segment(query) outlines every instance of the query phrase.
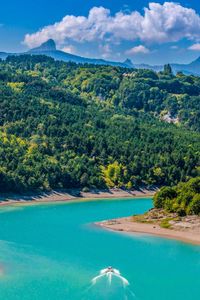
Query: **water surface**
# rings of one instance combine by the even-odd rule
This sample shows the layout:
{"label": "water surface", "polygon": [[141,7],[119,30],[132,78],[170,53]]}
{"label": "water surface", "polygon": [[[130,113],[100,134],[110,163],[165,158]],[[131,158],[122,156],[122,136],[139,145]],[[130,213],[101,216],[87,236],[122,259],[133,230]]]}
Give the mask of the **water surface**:
{"label": "water surface", "polygon": [[[185,299],[192,300],[200,299],[200,247],[155,237],[142,235],[131,235],[107,231],[92,225],[93,222],[140,213],[148,210],[152,205],[151,199],[138,199],[124,200],[114,200],[79,202],[73,203],[0,208],[0,270],[3,269],[3,276],[0,272],[0,300],[82,300],[116,300],[127,299],[150,300],[181,300]],[[106,279],[102,279],[95,285],[91,287],[91,280],[103,268],[110,265],[114,266],[130,281],[130,287],[125,289],[121,283],[116,279],[109,285]]]}

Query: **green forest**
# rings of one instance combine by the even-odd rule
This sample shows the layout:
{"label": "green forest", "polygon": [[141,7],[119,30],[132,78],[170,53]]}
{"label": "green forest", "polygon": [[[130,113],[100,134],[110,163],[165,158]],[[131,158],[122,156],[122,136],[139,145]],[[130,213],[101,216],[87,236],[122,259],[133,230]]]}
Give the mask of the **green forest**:
{"label": "green forest", "polygon": [[52,189],[73,188],[99,188],[118,187],[130,189],[141,187],[168,186],[173,186],[181,181],[186,181],[200,174],[200,77],[188,76],[181,73],[174,75],[169,65],[165,66],[164,70],[158,73],[148,70],[127,69],[109,66],[81,65],[56,61],[45,56],[22,55],[8,58],[4,61],[0,61],[0,192],[8,192],[47,191]]}
{"label": "green forest", "polygon": [[156,208],[162,208],[170,212],[176,212],[180,215],[183,216],[188,214],[192,214],[199,215],[200,213],[200,177],[190,179],[188,182],[183,183],[183,182],[174,187],[163,187],[155,194],[154,199],[154,204]]}

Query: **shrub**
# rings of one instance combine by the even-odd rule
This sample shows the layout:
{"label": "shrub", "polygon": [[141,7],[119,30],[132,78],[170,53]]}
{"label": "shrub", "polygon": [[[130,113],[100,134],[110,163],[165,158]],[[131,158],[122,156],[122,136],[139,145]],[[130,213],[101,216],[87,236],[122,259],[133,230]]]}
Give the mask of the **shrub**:
{"label": "shrub", "polygon": [[159,190],[161,191],[158,191],[155,195],[153,201],[154,199],[154,206],[157,208],[164,208],[164,207],[166,200],[171,200],[176,197],[176,191],[172,188],[168,187],[164,187]]}

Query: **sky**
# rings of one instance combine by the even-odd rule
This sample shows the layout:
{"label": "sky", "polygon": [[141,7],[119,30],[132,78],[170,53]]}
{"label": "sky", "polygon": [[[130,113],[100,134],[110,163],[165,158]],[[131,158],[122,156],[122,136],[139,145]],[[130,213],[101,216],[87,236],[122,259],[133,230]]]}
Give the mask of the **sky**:
{"label": "sky", "polygon": [[21,52],[37,46],[51,38],[55,40],[58,49],[75,54],[87,57],[103,58],[109,60],[122,61],[129,57],[134,63],[160,64],[173,62],[182,63],[188,63],[200,56],[200,0],[181,0],[178,2],[154,0],[156,1],[138,0],[69,0],[1,0],[0,9],[0,51],[15,52]]}

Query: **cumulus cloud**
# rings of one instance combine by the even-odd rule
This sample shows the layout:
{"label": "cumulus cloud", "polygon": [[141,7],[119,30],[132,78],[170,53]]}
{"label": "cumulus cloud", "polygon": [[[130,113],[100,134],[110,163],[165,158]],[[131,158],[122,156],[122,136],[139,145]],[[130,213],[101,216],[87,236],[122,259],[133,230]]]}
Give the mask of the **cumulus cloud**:
{"label": "cumulus cloud", "polygon": [[104,59],[108,59],[108,58],[112,57],[112,50],[110,44],[103,44],[105,45],[100,44],[99,49],[101,54]]}
{"label": "cumulus cloud", "polygon": [[148,54],[150,51],[148,48],[142,45],[141,45],[134,47],[126,51],[126,54],[129,55],[144,54]]}
{"label": "cumulus cloud", "polygon": [[51,38],[55,40],[59,44],[72,41],[81,43],[82,42],[110,42],[133,41],[139,40],[145,43],[153,43],[176,42],[184,38],[197,41],[200,40],[200,17],[195,10],[184,7],[180,4],[172,2],[166,2],[163,4],[151,2],[148,8],[145,8],[143,14],[137,11],[128,12],[124,11],[117,12],[115,15],[112,15],[110,10],[103,7],[93,7],[89,12],[88,16],[80,16],[66,15],[61,21],[43,28],[37,32],[30,34],[26,34],[24,42],[30,47],[34,47]]}
{"label": "cumulus cloud", "polygon": [[176,50],[180,48],[176,45],[174,45],[170,47],[172,50]]}
{"label": "cumulus cloud", "polygon": [[195,43],[197,44],[194,44],[188,48],[189,50],[196,51],[200,51],[200,43]]}
{"label": "cumulus cloud", "polygon": [[76,48],[75,47],[71,45],[68,45],[61,48],[62,51],[67,53],[74,54],[76,53]]}

